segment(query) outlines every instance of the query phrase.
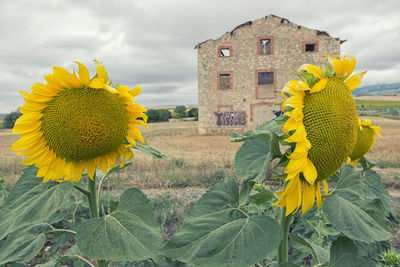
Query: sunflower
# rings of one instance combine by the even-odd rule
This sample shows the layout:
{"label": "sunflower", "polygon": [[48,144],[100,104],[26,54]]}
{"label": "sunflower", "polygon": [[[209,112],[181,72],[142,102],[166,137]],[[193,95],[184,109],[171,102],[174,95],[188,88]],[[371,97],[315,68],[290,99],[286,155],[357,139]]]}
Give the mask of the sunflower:
{"label": "sunflower", "polygon": [[286,215],[296,212],[301,206],[303,214],[313,207],[316,200],[318,209],[320,209],[322,204],[321,183],[325,192],[328,193],[328,185],[325,179],[331,176],[343,163],[353,150],[357,138],[358,126],[358,117],[355,103],[351,92],[358,87],[365,72],[359,73],[351,76],[357,61],[351,56],[338,56],[334,58],[326,56],[329,62],[325,62],[321,68],[308,64],[301,66],[297,74],[302,80],[288,81],[281,95],[284,99],[283,108],[288,119],[281,130],[290,137],[284,140],[295,145],[293,151],[288,155],[289,161],[285,171],[287,184],[283,191],[277,193],[280,198],[274,205],[286,208]]}
{"label": "sunflower", "polygon": [[359,120],[359,127],[357,139],[354,149],[350,155],[348,159],[348,163],[353,165],[357,163],[363,155],[365,155],[372,147],[375,142],[375,135],[381,137],[380,130],[381,132],[380,126],[374,126],[372,125],[370,120],[366,119],[361,119],[363,120]]}
{"label": "sunflower", "polygon": [[43,177],[43,183],[50,180],[78,182],[86,168],[89,177],[93,179],[97,166],[106,174],[108,168],[113,168],[118,161],[122,167],[126,159],[131,159],[133,154],[130,148],[136,145],[135,140],[145,143],[137,125],[143,125],[147,127],[147,116],[143,113],[147,110],[135,102],[134,97],[141,92],[141,88],[137,87],[132,90],[125,86],[113,87],[102,64],[95,59],[97,74],[92,80],[87,68],[77,61],[79,77],[60,67],[53,67],[53,74],[44,75],[47,84],[39,83],[33,84],[30,93],[20,91],[26,103],[19,109],[23,115],[17,119],[12,133],[21,134],[21,138],[10,148],[21,155],[28,156],[21,164],[38,166],[37,177]]}

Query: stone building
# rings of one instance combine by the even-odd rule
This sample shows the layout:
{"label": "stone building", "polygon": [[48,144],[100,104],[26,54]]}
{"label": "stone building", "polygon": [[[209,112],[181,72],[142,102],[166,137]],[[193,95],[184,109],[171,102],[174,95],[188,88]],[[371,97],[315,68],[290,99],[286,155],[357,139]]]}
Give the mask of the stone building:
{"label": "stone building", "polygon": [[195,48],[198,52],[198,93],[199,115],[199,134],[229,134],[233,131],[243,132],[273,118],[274,112],[280,108],[272,105],[281,101],[279,93],[288,80],[297,79],[293,73],[303,64],[307,63],[319,65],[325,54],[332,55],[340,55],[340,39],[332,37],[325,31],[314,30],[292,23],[286,19],[270,15],[263,18],[247,22],[239,26],[215,40],[208,40],[198,44]]}

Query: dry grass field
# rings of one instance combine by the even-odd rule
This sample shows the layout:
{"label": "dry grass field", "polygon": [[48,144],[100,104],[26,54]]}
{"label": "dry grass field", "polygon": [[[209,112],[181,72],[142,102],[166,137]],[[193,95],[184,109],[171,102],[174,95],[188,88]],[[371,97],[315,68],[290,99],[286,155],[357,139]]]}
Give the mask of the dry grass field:
{"label": "dry grass field", "polygon": [[[207,187],[230,175],[235,176],[234,165],[234,156],[241,143],[230,143],[230,136],[199,136],[197,132],[197,122],[191,121],[183,121],[179,122],[159,123],[150,123],[148,131],[143,131],[145,139],[151,145],[168,156],[168,159],[154,159],[138,151],[135,152],[134,163],[120,172],[112,175],[104,185],[118,191],[131,186],[135,186],[145,189],[163,190],[169,188]],[[372,123],[381,125],[383,138],[379,138],[367,158],[377,161],[378,165],[377,169],[382,175],[387,184],[393,188],[400,189],[400,121],[383,118],[372,118]],[[0,130],[0,175],[11,185],[17,180],[23,167],[19,163],[24,159],[9,149],[19,137],[12,134],[10,130]]]}

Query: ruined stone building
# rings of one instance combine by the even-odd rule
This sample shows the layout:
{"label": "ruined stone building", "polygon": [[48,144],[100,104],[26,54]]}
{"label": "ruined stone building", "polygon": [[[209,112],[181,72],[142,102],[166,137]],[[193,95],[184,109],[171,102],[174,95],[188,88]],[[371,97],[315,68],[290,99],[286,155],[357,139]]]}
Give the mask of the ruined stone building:
{"label": "ruined stone building", "polygon": [[233,131],[242,131],[252,129],[268,120],[272,119],[275,111],[280,109],[272,104],[282,101],[278,93],[288,81],[297,78],[293,73],[303,64],[307,63],[319,65],[325,54],[331,55],[340,54],[340,39],[332,37],[325,31],[314,30],[292,23],[285,19],[273,15],[247,22],[226,33],[216,40],[209,40],[199,43],[196,47],[198,54],[198,94],[199,116],[199,134],[229,134]]}

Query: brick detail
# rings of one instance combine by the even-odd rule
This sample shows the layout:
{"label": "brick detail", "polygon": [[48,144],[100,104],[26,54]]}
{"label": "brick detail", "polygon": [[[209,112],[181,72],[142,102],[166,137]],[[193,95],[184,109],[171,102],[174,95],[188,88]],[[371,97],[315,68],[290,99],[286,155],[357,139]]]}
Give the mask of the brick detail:
{"label": "brick detail", "polygon": [[217,112],[222,112],[220,111],[224,108],[229,108],[232,112],[233,110],[233,105],[228,105],[220,104],[222,105],[218,104],[217,107]]}

